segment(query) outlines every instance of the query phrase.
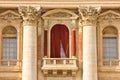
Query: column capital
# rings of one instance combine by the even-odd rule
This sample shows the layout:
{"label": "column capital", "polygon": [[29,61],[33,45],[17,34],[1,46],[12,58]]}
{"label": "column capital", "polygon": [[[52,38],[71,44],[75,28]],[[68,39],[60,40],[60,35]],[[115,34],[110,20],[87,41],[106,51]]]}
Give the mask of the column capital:
{"label": "column capital", "polygon": [[96,25],[96,22],[98,14],[100,13],[101,7],[91,6],[86,6],[88,7],[84,6],[86,7],[79,7],[79,14],[81,15],[82,21],[83,26],[84,25],[88,25],[88,26],[92,25]]}
{"label": "column capital", "polygon": [[40,10],[40,5],[39,7],[37,6],[38,7],[28,6],[19,6],[18,8],[19,12],[23,19],[24,23],[24,25],[27,25],[35,23],[35,21],[37,21]]}

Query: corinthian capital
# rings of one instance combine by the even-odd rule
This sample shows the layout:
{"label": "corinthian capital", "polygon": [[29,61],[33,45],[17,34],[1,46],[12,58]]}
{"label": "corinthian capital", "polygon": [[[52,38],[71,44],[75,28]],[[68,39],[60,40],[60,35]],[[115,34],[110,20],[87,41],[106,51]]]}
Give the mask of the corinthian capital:
{"label": "corinthian capital", "polygon": [[28,24],[26,23],[30,24],[28,23],[33,23],[35,20],[36,22],[36,20],[38,17],[40,7],[36,7],[28,6],[21,6],[18,8],[20,15],[21,13],[22,19],[23,17],[24,23]]}
{"label": "corinthian capital", "polygon": [[98,15],[100,12],[101,8],[100,7],[96,7],[89,6],[85,7],[79,7],[79,12],[81,16],[83,21],[83,25],[95,25],[96,24],[96,20]]}

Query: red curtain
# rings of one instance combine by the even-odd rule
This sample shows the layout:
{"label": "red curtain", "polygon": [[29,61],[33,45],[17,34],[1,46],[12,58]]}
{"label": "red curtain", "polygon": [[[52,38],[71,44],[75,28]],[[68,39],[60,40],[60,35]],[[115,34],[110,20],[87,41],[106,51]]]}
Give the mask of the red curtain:
{"label": "red curtain", "polygon": [[44,56],[47,56],[47,30],[45,30],[44,33]]}
{"label": "red curtain", "polygon": [[73,31],[72,32],[72,56],[76,56],[76,34],[75,30]]}
{"label": "red curtain", "polygon": [[64,25],[58,24],[54,26],[53,27],[51,31],[51,58],[60,58],[60,40],[62,42],[63,48],[65,52],[66,57],[69,57],[69,33],[68,28]]}

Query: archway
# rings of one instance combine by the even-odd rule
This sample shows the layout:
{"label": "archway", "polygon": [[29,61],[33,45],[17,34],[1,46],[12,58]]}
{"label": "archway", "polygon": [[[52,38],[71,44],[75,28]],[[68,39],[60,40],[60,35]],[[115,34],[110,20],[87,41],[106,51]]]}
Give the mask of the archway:
{"label": "archway", "polygon": [[69,32],[68,28],[64,25],[60,24],[56,24],[56,26],[55,24],[51,30],[51,58],[68,58],[69,56]]}

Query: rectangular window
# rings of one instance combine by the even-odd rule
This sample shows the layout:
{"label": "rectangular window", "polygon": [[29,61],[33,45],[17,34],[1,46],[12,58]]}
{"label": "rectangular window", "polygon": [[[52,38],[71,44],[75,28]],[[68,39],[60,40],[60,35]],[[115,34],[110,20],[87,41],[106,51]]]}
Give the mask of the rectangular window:
{"label": "rectangular window", "polygon": [[3,38],[3,39],[2,43],[3,41],[2,49],[2,56],[3,64],[7,64],[6,65],[9,63],[3,60],[11,60],[10,64],[10,65],[14,64],[13,65],[17,62],[12,61],[12,60],[16,60],[17,58],[17,44],[16,46],[17,42],[16,38],[10,38],[6,37],[8,38]]}
{"label": "rectangular window", "polygon": [[[117,60],[118,56],[117,58],[118,55],[117,54],[117,38],[115,37],[106,37],[104,38],[103,39],[103,61],[104,59],[103,65],[116,65],[119,63],[116,61],[114,60]],[[109,61],[110,60],[112,61]]]}
{"label": "rectangular window", "polygon": [[115,38],[103,38],[103,59],[117,59],[117,39]]}

